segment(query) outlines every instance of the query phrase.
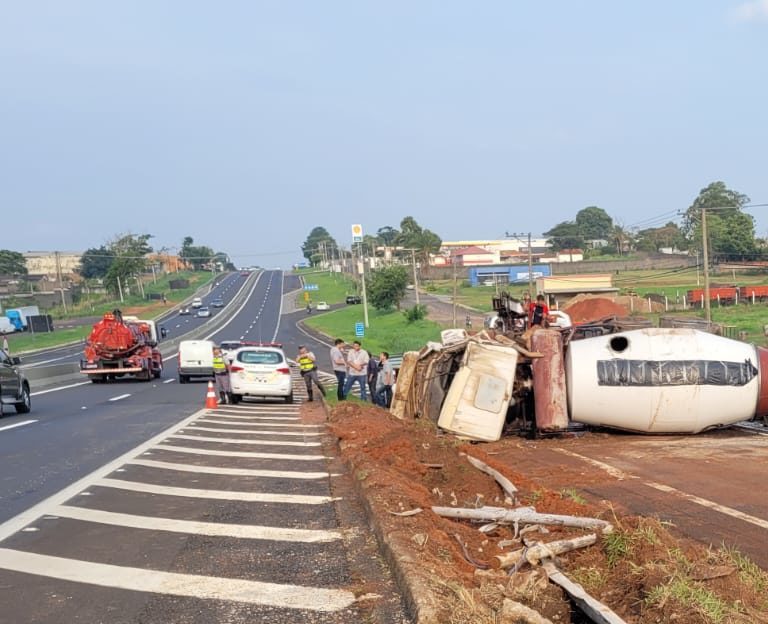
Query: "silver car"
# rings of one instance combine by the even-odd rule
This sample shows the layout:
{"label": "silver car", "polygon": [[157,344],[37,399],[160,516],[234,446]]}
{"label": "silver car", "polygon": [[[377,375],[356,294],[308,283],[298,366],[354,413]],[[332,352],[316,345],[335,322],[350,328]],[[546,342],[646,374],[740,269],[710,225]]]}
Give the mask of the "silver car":
{"label": "silver car", "polygon": [[206,318],[211,316],[211,312],[209,308],[207,307],[200,307],[197,311],[196,316],[202,318]]}

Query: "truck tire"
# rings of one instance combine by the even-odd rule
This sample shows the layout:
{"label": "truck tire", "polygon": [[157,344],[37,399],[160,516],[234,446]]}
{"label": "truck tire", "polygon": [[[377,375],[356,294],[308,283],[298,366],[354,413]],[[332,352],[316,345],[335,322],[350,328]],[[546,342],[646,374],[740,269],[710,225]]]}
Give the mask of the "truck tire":
{"label": "truck tire", "polygon": [[23,414],[31,412],[31,404],[30,391],[28,385],[25,383],[22,388],[21,401],[14,404],[15,409],[18,414]]}
{"label": "truck tire", "polygon": [[233,405],[236,405],[240,403],[242,399],[242,395],[233,393],[230,397]]}
{"label": "truck tire", "polygon": [[153,378],[157,379],[161,378],[162,374],[162,366],[161,366],[153,370],[152,374]]}

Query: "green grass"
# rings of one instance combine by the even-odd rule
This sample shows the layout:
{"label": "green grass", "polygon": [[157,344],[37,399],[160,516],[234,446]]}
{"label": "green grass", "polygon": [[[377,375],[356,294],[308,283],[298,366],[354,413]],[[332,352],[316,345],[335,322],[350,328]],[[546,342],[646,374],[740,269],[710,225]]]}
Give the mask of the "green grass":
{"label": "green grass", "polygon": [[[333,304],[344,303],[347,294],[357,294],[357,286],[355,281],[349,276],[345,274],[331,273],[327,271],[319,272],[312,272],[304,270],[299,273],[304,277],[305,284],[318,284],[318,291],[307,291],[313,304],[322,301],[332,305]],[[304,294],[299,295],[302,306],[305,302]]]}
{"label": "green grass", "polygon": [[52,347],[80,340],[84,340],[89,334],[91,329],[91,325],[84,325],[86,326],[69,329],[57,330],[51,333],[43,333],[31,334],[27,333],[15,335],[9,340],[9,347],[13,355],[23,355],[24,352]]}
{"label": "green grass", "polygon": [[[366,329],[364,337],[358,339],[364,348],[376,354],[382,351],[387,351],[392,354],[421,349],[427,341],[440,341],[441,326],[427,319],[408,324],[402,313],[396,311],[383,313],[371,308],[369,312],[369,328]],[[306,324],[325,333],[330,336],[342,338],[349,342],[355,340],[355,323],[364,321],[362,305],[350,305],[350,306],[331,312],[306,318]]]}

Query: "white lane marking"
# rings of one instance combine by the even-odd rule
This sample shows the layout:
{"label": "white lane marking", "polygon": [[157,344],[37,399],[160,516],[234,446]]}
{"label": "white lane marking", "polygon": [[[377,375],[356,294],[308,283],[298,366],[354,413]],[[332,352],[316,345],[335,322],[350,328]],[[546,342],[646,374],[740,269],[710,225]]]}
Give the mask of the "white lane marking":
{"label": "white lane marking", "polygon": [[110,398],[109,401],[112,402],[118,401],[127,398],[131,396],[130,392],[125,394],[119,395],[115,397]]}
{"label": "white lane marking", "polygon": [[180,324],[176,324],[175,327],[175,328],[179,328],[181,326]]}
{"label": "white lane marking", "polygon": [[277,317],[277,322],[274,334],[273,335],[272,342],[275,342],[278,334],[283,311],[283,298],[282,294],[284,290],[285,277],[285,273],[281,270],[281,284],[279,302],[279,309]]}
{"label": "white lane marking", "polygon": [[80,382],[50,389],[34,392],[29,395],[33,397],[63,390],[81,386],[86,385],[92,383],[91,381],[83,381],[85,382]]}
{"label": "white lane marking", "polygon": [[259,415],[243,416],[228,413],[224,415],[226,419],[233,419],[260,422],[264,424],[268,424],[273,421],[278,422],[300,422],[300,416],[261,416]]}
{"label": "white lane marking", "polygon": [[175,378],[172,378],[165,380],[161,383],[166,384],[172,383],[176,381]]}
{"label": "white lane marking", "polygon": [[315,447],[321,446],[321,442],[300,442],[280,440],[250,439],[228,438],[222,438],[203,436],[196,436],[176,434],[169,438],[178,439],[191,440],[207,442],[215,442],[227,444],[243,444],[273,446]]}
{"label": "white lane marking", "polygon": [[143,592],[207,599],[222,600],[286,608],[328,612],[341,610],[354,603],[355,597],[351,592],[339,589],[329,589],[197,575],[163,572],[146,569],[89,562],[0,548],[0,567],[13,571],[86,584]]}
{"label": "white lane marking", "polygon": [[200,489],[157,485],[153,484],[106,478],[94,484],[100,487],[106,487],[138,492],[181,497],[222,500],[269,503],[314,505],[328,503],[340,500],[342,498],[323,496],[271,493]]}
{"label": "white lane marking", "polygon": [[244,539],[254,539],[309,543],[330,542],[341,538],[341,530],[298,529],[262,526],[180,520],[119,513],[64,505],[56,508],[55,513],[60,517],[88,522],[140,529],[200,535],[230,537]]}
{"label": "white lane marking", "polygon": [[752,524],[764,529],[768,529],[768,521],[706,499],[684,492],[673,487],[653,482],[645,482],[645,485],[656,489],[660,491],[678,496],[691,502]]}
{"label": "white lane marking", "polygon": [[209,427],[204,427],[194,426],[192,424],[186,429],[189,431],[200,431],[221,433],[244,434],[269,435],[278,436],[311,437],[321,437],[324,433],[306,432],[280,431],[260,430],[249,430],[233,429]]}
{"label": "white lane marking", "polygon": [[236,476],[246,476],[294,479],[322,479],[332,476],[340,476],[334,473],[322,472],[284,471],[269,470],[227,468],[190,464],[183,464],[151,460],[135,459],[126,462],[130,464],[173,471]]}
{"label": "white lane marking", "polygon": [[34,362],[23,366],[24,369],[32,368],[44,365],[50,363],[62,360],[63,359],[68,359],[73,357],[77,353],[75,352],[69,354],[41,361]]}
{"label": "white lane marking", "polygon": [[130,459],[139,455],[184,427],[199,417],[205,410],[199,410],[178,423],[172,426],[145,442],[132,449],[82,478],[23,512],[0,524],[0,542],[17,532],[41,516],[50,515],[48,510],[64,503],[92,485],[124,465]]}
{"label": "white lane marking", "polygon": [[0,431],[10,430],[16,428],[37,422],[38,422],[37,418],[32,420],[28,420],[9,425],[0,427]]}
{"label": "white lane marking", "polygon": [[328,459],[324,455],[312,455],[269,453],[245,451],[237,451],[208,449],[161,444],[154,448],[161,450],[179,453],[198,455],[260,459],[268,459],[298,461],[318,461]]}
{"label": "white lane marking", "polygon": [[556,451],[569,456],[577,458],[598,468],[606,472],[611,476],[619,480],[623,480],[629,478],[638,478],[608,464],[591,458],[562,448],[555,448]]}
{"label": "white lane marking", "polygon": [[[219,420],[210,420],[207,418],[200,418],[195,422],[202,422],[222,425],[243,426],[251,426],[255,423],[247,423],[235,421]],[[265,423],[272,427],[302,429],[311,429],[316,431],[319,425],[309,425],[285,423]]]}

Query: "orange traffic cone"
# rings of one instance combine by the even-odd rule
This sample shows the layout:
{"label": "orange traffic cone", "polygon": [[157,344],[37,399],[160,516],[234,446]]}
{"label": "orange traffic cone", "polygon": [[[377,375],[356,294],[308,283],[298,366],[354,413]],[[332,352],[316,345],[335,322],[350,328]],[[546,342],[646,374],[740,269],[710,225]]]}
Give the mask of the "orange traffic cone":
{"label": "orange traffic cone", "polygon": [[216,395],[214,386],[212,381],[209,381],[208,384],[206,397],[205,404],[205,409],[216,409],[218,406],[218,401]]}

